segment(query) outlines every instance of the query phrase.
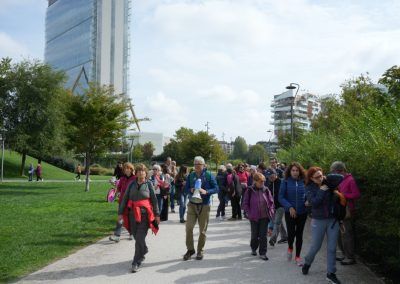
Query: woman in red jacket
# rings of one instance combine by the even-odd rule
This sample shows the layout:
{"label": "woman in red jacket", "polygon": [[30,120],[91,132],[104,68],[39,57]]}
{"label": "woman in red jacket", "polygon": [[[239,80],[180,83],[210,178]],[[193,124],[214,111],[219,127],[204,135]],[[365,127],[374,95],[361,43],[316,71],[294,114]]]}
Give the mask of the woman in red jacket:
{"label": "woman in red jacket", "polygon": [[[125,193],[128,187],[132,182],[136,180],[135,173],[134,165],[128,162],[123,165],[123,169],[124,175],[120,177],[117,189],[118,190],[116,191],[120,193],[119,198],[119,203],[120,205],[122,201]],[[118,221],[113,235],[109,237],[109,240],[112,241],[119,242],[122,228],[123,226],[123,222],[119,221]],[[132,236],[130,235],[129,239],[132,240]]]}

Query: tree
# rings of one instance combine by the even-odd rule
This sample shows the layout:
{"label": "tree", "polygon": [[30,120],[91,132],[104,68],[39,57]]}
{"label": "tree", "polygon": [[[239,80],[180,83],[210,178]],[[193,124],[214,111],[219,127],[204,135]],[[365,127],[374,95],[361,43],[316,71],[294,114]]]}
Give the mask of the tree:
{"label": "tree", "polygon": [[251,164],[258,164],[262,161],[264,161],[267,156],[266,150],[265,149],[262,145],[258,144],[251,146],[249,149],[247,157],[247,162]]}
{"label": "tree", "polygon": [[391,97],[396,101],[394,102],[399,102],[400,100],[400,67],[396,65],[394,65],[385,72],[382,76],[378,82],[384,85],[388,88],[388,92]]}
{"label": "tree", "polygon": [[140,144],[137,144],[133,147],[132,152],[132,159],[135,161],[142,161],[144,156],[144,146]]}
{"label": "tree", "polygon": [[143,158],[148,161],[150,161],[153,156],[155,149],[154,145],[150,142],[148,142],[143,145]]}
{"label": "tree", "polygon": [[25,60],[16,64],[11,64],[11,59],[1,59],[0,75],[1,81],[6,83],[0,87],[0,91],[1,101],[0,105],[6,139],[10,148],[22,154],[22,158],[20,174],[23,175],[24,171],[26,155],[29,154],[36,157],[40,160],[45,156],[47,156],[64,151],[65,138],[64,134],[65,118],[64,106],[66,101],[67,93],[63,87],[65,76],[63,72],[53,70],[49,65],[42,63],[37,60],[31,61]]}
{"label": "tree", "polygon": [[235,139],[234,144],[234,148],[232,154],[232,158],[235,159],[240,159],[244,160],[246,158],[248,150],[248,147],[246,142],[244,138],[239,136]]}
{"label": "tree", "polygon": [[108,86],[99,86],[93,83],[89,83],[89,88],[84,91],[83,95],[79,96],[70,96],[70,104],[67,117],[71,127],[68,135],[70,148],[74,149],[77,153],[84,153],[86,160],[86,182],[85,191],[89,191],[89,186],[90,164],[94,156],[103,153],[116,143],[116,141],[122,137],[124,130],[128,127],[129,121],[126,112],[129,106],[125,96],[122,94],[114,94],[113,88]]}

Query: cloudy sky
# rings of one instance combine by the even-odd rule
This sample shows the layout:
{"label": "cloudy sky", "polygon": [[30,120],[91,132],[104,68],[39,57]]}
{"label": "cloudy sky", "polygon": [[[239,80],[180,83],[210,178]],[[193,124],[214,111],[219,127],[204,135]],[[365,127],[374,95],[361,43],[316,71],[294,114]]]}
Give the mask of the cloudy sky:
{"label": "cloudy sky", "polygon": [[[205,124],[209,122],[210,132],[221,139],[224,132],[226,142],[241,135],[250,143],[269,139],[271,113],[270,104],[274,94],[281,93],[291,81],[300,84],[300,91],[305,90],[321,95],[340,92],[340,84],[346,80],[367,72],[374,81],[378,80],[385,70],[400,63],[400,1],[334,0],[190,0],[135,0],[133,4],[131,27],[130,94],[133,99],[138,117],[151,117],[151,122],[143,122],[142,131],[161,132],[171,137],[180,126],[188,127],[197,131],[206,129]],[[0,0],[0,57],[9,56],[17,60],[24,58],[44,58],[44,29],[47,0]]]}

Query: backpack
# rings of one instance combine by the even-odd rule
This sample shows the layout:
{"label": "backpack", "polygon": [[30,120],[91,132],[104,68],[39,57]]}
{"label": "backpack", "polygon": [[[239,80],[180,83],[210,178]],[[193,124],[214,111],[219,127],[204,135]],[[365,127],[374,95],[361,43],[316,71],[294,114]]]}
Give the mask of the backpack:
{"label": "backpack", "polygon": [[340,222],[341,221],[345,219],[346,213],[347,201],[343,194],[336,190],[333,193],[333,199],[332,197],[333,203],[333,205],[332,212],[335,219]]}

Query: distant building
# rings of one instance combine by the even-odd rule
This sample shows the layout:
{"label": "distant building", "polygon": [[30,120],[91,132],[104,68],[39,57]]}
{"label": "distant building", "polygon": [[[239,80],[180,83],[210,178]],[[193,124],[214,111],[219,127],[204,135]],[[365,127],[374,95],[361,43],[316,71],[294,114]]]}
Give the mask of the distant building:
{"label": "distant building", "polygon": [[[293,107],[293,123],[298,127],[307,131],[311,131],[311,119],[319,113],[321,109],[321,105],[318,96],[310,93],[305,93],[296,96]],[[282,93],[274,96],[271,106],[273,115],[271,124],[274,126],[274,134],[277,135],[279,131],[290,132],[291,130],[291,105],[293,101],[294,95],[291,89],[287,91]]]}
{"label": "distant building", "polygon": [[158,155],[162,154],[163,150],[163,147],[169,143],[171,139],[172,138],[166,137],[161,133],[143,132],[132,132],[127,135],[134,138],[133,144],[135,145],[139,144],[143,145],[146,143],[151,142],[155,148],[154,155]]}
{"label": "distant building", "polygon": [[234,147],[234,143],[233,142],[219,141],[218,141],[225,154],[230,155],[233,151]]}
{"label": "distant building", "polygon": [[127,94],[128,90],[129,28],[130,0],[48,0],[48,7],[46,12],[45,51],[45,61],[57,69],[65,71],[68,77],[65,87],[72,89],[74,85],[78,86],[75,92],[87,87],[87,81],[93,81],[103,85],[113,85],[116,93],[122,93]]}

